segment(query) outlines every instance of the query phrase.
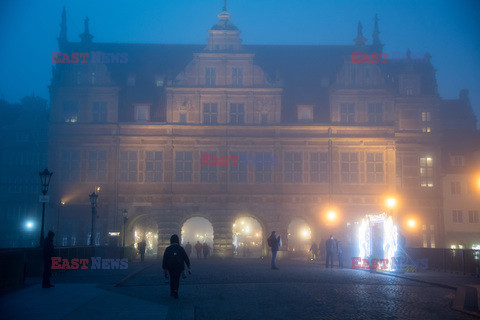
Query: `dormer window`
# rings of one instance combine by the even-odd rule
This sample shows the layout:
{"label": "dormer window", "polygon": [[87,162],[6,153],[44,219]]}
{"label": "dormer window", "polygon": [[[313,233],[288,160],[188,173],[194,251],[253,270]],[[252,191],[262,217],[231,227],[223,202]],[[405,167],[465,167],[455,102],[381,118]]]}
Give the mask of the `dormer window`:
{"label": "dormer window", "polygon": [[137,122],[145,122],[150,120],[150,105],[140,104],[134,106],[135,118],[134,120]]}
{"label": "dormer window", "polygon": [[299,122],[312,122],[313,120],[313,105],[298,105],[297,108],[297,118]]}

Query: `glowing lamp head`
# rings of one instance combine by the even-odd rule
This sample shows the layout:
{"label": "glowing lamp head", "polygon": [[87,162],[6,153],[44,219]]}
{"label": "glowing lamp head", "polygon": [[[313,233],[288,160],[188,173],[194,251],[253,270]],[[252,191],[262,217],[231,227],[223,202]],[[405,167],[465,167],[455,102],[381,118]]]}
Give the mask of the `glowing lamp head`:
{"label": "glowing lamp head", "polygon": [[327,212],[327,218],[329,221],[333,221],[336,220],[337,215],[335,211],[331,210]]}
{"label": "glowing lamp head", "polygon": [[413,219],[409,219],[407,222],[407,223],[410,228],[414,228],[416,225],[416,221]]}
{"label": "glowing lamp head", "polygon": [[397,202],[395,198],[388,198],[386,201],[387,207],[392,208],[394,208],[396,206]]}
{"label": "glowing lamp head", "polygon": [[27,221],[25,225],[25,227],[28,229],[26,230],[30,230],[33,229],[34,225],[35,224],[31,221]]}

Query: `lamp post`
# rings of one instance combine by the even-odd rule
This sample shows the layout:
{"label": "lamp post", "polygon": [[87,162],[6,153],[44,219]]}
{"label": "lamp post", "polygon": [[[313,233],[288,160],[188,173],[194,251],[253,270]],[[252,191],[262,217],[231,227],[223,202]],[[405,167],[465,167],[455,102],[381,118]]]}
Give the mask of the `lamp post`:
{"label": "lamp post", "polygon": [[98,194],[95,193],[95,190],[93,193],[89,195],[91,204],[92,215],[91,222],[91,230],[90,245],[93,246],[94,244],[94,222],[96,209],[97,203]]}
{"label": "lamp post", "polygon": [[47,194],[50,181],[53,174],[53,172],[49,172],[47,168],[43,170],[45,171],[39,172],[39,174],[41,182],[41,189],[43,197],[39,198],[42,203],[42,220],[41,225],[40,242],[39,242],[42,247],[44,243],[44,231],[45,209],[45,203],[48,202],[48,197],[45,195]]}
{"label": "lamp post", "polygon": [[126,223],[128,220],[128,212],[125,208],[122,213],[123,219],[123,248],[125,248],[126,236]]}

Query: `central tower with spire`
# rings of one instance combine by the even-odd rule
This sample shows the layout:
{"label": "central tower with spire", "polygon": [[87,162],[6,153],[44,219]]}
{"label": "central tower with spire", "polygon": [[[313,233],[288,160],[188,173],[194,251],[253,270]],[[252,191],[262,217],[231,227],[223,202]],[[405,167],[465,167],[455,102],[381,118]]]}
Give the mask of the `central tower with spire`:
{"label": "central tower with spire", "polygon": [[217,16],[219,20],[209,31],[208,29],[209,37],[207,40],[207,44],[206,51],[218,51],[222,52],[233,51],[241,51],[241,43],[242,41],[239,36],[241,32],[230,20],[231,14],[227,11],[226,0],[223,0],[223,6],[222,11]]}

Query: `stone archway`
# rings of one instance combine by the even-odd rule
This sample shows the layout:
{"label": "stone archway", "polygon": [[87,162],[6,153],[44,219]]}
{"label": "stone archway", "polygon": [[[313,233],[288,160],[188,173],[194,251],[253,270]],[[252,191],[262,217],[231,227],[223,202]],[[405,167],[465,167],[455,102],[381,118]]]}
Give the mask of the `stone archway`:
{"label": "stone archway", "polygon": [[137,244],[145,238],[146,244],[146,250],[145,254],[153,256],[157,255],[158,239],[158,225],[154,217],[150,215],[145,214],[134,217],[128,225],[126,232],[127,233],[126,244],[137,248]]}
{"label": "stone archway", "polygon": [[189,218],[183,222],[181,229],[181,244],[184,248],[187,243],[189,243],[193,246],[191,256],[196,256],[195,245],[198,242],[203,245],[207,244],[210,249],[210,256],[213,252],[214,244],[214,231],[212,223],[206,218],[199,216],[195,216]]}
{"label": "stone archway", "polygon": [[234,257],[256,258],[261,257],[265,255],[265,233],[259,220],[249,215],[242,215],[235,220],[232,227],[233,238],[232,238]]}
{"label": "stone archway", "polygon": [[310,247],[314,238],[312,236],[312,230],[310,226],[306,220],[298,217],[291,220],[287,230],[288,248],[289,254],[295,256],[302,256],[300,257],[308,256]]}

